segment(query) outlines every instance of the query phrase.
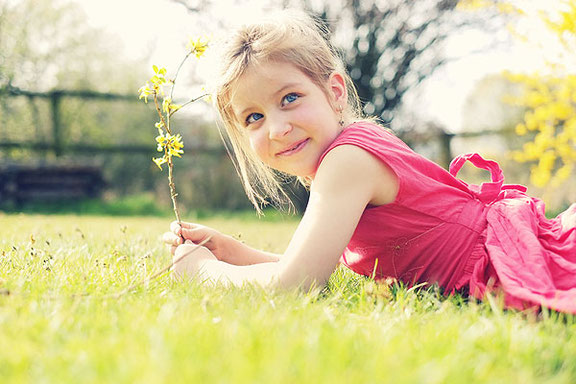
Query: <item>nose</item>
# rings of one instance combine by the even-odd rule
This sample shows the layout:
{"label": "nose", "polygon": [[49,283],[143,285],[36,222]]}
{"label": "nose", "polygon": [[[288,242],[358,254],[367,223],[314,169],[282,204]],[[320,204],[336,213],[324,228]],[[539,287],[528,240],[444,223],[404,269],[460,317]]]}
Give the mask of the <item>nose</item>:
{"label": "nose", "polygon": [[280,139],[288,134],[292,131],[292,126],[288,120],[276,118],[277,119],[272,119],[268,118],[268,131],[269,139],[272,140]]}

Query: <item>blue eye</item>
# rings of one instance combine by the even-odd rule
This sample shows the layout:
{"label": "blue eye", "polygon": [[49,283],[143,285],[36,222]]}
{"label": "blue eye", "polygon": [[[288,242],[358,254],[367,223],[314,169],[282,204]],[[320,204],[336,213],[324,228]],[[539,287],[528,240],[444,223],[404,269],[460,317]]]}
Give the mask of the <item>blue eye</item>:
{"label": "blue eye", "polygon": [[284,97],[282,101],[282,105],[285,105],[291,103],[295,101],[300,97],[298,94],[294,93],[289,93]]}
{"label": "blue eye", "polygon": [[247,124],[251,124],[259,120],[264,117],[263,114],[259,113],[251,113],[251,114],[247,116],[246,120],[245,120]]}

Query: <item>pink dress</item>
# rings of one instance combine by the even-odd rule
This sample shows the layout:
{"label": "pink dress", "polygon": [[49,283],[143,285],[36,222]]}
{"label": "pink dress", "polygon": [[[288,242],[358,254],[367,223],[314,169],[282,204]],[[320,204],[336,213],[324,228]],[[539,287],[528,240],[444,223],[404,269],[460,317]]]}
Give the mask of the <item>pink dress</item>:
{"label": "pink dress", "polygon": [[[324,153],[339,145],[353,145],[362,148],[385,163],[398,177],[399,189],[395,202],[381,206],[370,206],[366,208],[342,258],[344,264],[357,273],[378,278],[392,277],[411,285],[424,282],[437,283],[447,292],[466,291],[480,300],[488,290],[502,292],[507,306],[521,309],[540,305],[564,312],[576,313],[576,204],[554,219],[545,219],[543,202],[525,195],[526,187],[503,184],[503,174],[498,164],[474,154],[457,157],[452,163],[449,172],[414,152],[398,138],[377,125],[366,122],[358,122],[347,127]],[[466,160],[491,172],[492,180],[479,186],[467,184],[455,177]]]}

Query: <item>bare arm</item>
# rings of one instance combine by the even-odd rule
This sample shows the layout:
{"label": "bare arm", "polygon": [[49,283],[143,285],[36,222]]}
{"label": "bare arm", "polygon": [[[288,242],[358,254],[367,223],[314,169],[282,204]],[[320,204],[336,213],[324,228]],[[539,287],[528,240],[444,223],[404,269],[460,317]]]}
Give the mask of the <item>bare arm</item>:
{"label": "bare arm", "polygon": [[271,262],[275,262],[279,260],[279,255],[255,249],[235,239],[212,228],[198,224],[185,222],[179,223],[175,221],[171,223],[170,232],[163,233],[163,240],[169,247],[172,253],[175,254],[176,249],[183,243],[183,239],[192,241],[194,244],[203,243],[206,248],[213,253],[218,260],[231,264],[240,266]]}
{"label": "bare arm", "polygon": [[395,175],[385,166],[362,149],[352,146],[340,146],[331,151],[325,158],[318,170],[313,184],[307,209],[286,251],[280,261],[247,266],[235,266],[215,260],[205,260],[198,264],[198,269],[205,279],[240,285],[246,282],[255,282],[266,286],[295,287],[308,288],[315,285],[323,285],[328,279],[350,239],[367,204],[372,203],[384,204],[394,201],[398,187],[398,182]]}

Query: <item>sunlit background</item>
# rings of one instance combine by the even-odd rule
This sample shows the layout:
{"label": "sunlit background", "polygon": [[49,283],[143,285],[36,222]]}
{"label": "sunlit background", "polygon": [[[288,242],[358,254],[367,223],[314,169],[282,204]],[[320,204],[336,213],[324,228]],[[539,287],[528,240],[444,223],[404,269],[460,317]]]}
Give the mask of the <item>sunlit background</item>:
{"label": "sunlit background", "polygon": [[[532,160],[520,163],[512,155],[535,135],[518,135],[518,129],[531,107],[511,102],[509,97],[521,95],[524,86],[505,73],[574,76],[576,57],[565,51],[574,43],[573,29],[554,39],[541,15],[544,11],[552,21],[575,8],[573,0],[471,1],[425,0],[411,1],[345,0],[257,1],[227,0],[0,0],[0,75],[1,101],[0,156],[5,165],[33,164],[88,164],[102,170],[104,180],[103,199],[145,195],[162,205],[169,201],[163,176],[149,159],[154,155],[154,110],[137,101],[137,89],[151,76],[153,63],[174,72],[184,54],[189,38],[205,34],[216,44],[222,33],[234,25],[279,8],[303,8],[325,17],[332,29],[334,43],[342,51],[369,114],[376,115],[418,151],[447,167],[450,158],[461,153],[474,151],[502,162],[509,183],[529,184],[531,193],[543,198],[557,210],[576,200],[573,169],[562,171],[569,176],[555,180],[554,172],[575,155],[556,153],[551,165]],[[181,197],[187,209],[243,209],[249,206],[238,184],[231,184],[235,173],[220,143],[211,108],[202,101],[181,114],[177,127],[186,140],[186,158],[176,165]],[[185,68],[177,85],[177,97],[184,101],[199,93],[209,74],[209,58]],[[54,142],[54,101],[47,94],[56,90],[94,92],[135,98],[87,98],[64,95],[59,102],[59,150],[48,145]],[[557,123],[574,120],[575,94],[571,112]],[[551,176],[547,179],[533,169],[549,167]],[[565,144],[575,153],[575,138]],[[486,177],[467,170],[470,178]],[[505,6],[521,6],[521,14]]]}

